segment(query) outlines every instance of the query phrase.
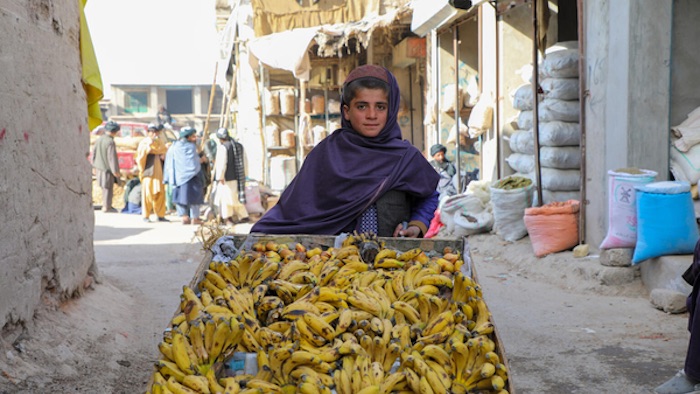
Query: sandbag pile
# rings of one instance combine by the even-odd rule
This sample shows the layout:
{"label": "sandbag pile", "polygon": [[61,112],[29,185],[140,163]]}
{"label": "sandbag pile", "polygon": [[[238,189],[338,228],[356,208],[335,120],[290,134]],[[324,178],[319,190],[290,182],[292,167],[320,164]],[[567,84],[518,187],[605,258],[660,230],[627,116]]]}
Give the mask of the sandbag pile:
{"label": "sandbag pile", "polygon": [[[581,133],[579,121],[580,110],[579,93],[579,57],[577,45],[562,45],[548,54],[539,66],[540,78],[538,100],[540,161],[543,195],[543,204],[580,199],[581,160],[580,143]],[[520,111],[517,121],[517,129],[510,137],[509,144],[513,153],[506,158],[506,162],[519,175],[526,176],[536,182],[535,169],[535,151],[533,121],[533,107],[534,103],[532,83],[528,82],[517,89],[513,94],[513,107]]]}
{"label": "sandbag pile", "polygon": [[[695,190],[700,179],[700,106],[688,114],[686,119],[681,124],[671,128],[670,165],[670,170],[674,178],[679,181],[688,182]],[[698,199],[697,193],[693,193],[693,198]]]}

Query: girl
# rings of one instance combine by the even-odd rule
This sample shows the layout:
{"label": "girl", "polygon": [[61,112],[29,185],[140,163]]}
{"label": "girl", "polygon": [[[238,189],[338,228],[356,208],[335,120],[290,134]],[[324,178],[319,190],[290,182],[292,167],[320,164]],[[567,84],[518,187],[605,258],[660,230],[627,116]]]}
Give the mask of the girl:
{"label": "girl", "polygon": [[401,131],[397,122],[400,94],[395,77],[386,68],[365,64],[353,70],[344,82],[341,100],[342,126],[318,144],[309,154],[299,172],[282,194],[278,203],[252,227],[251,232],[279,234],[313,234],[336,235],[346,231],[372,232],[380,236],[420,237],[425,234],[438,203],[437,185],[439,176],[417,148],[401,138]]}

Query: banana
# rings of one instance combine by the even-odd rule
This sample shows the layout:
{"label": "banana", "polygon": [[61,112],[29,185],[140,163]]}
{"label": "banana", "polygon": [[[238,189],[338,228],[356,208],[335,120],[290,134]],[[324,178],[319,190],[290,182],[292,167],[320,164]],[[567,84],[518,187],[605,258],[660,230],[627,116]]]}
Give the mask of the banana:
{"label": "banana", "polygon": [[329,287],[324,286],[316,287],[315,293],[316,291],[317,301],[324,302],[337,302],[341,300],[346,301],[348,297],[346,293],[342,292],[337,289]]}
{"label": "banana", "polygon": [[188,333],[188,337],[198,361],[198,364],[206,364],[208,361],[209,356],[208,356],[204,342],[203,324],[201,320],[194,320],[190,325],[190,329]]}
{"label": "banana", "polygon": [[209,281],[215,286],[219,289],[222,290],[226,288],[227,284],[226,280],[218,273],[217,272],[213,270],[208,269],[204,271],[205,278]]}
{"label": "banana", "polygon": [[186,374],[193,374],[196,370],[196,358],[192,359],[190,356],[190,352],[188,348],[189,344],[184,334],[178,330],[175,330],[172,334],[172,356],[179,369]]}
{"label": "banana", "polygon": [[396,258],[397,254],[398,254],[397,250],[389,248],[381,248],[375,257],[374,263],[376,264],[378,262],[383,259],[392,258]]}
{"label": "banana", "polygon": [[282,389],[279,385],[269,382],[256,378],[254,378],[246,382],[246,388],[261,389],[266,393],[277,393],[281,394],[283,393]]}
{"label": "banana", "polygon": [[403,280],[403,286],[405,291],[414,290],[414,278],[422,268],[419,264],[414,264],[407,269],[404,275]]}
{"label": "banana", "polygon": [[203,335],[205,350],[209,356],[210,355],[213,341],[214,334],[216,330],[216,321],[208,318],[204,320],[204,324]]}
{"label": "banana", "polygon": [[402,371],[398,372],[395,372],[386,376],[386,378],[380,381],[379,393],[383,394],[387,394],[391,393],[396,386],[406,380],[406,373]]}
{"label": "banana", "polygon": [[419,380],[419,388],[418,392],[421,394],[435,394],[435,392],[425,376],[421,376]]}
{"label": "banana", "polygon": [[395,258],[384,258],[380,260],[374,262],[374,269],[401,269],[405,266],[406,262],[399,260]]}
{"label": "banana", "polygon": [[236,394],[240,393],[241,389],[240,384],[232,377],[228,377],[226,378],[222,378],[221,380],[221,384],[225,385],[224,394]]}
{"label": "banana", "polygon": [[277,279],[288,281],[291,276],[294,273],[299,271],[303,272],[309,270],[309,265],[301,260],[293,260],[281,266],[281,267],[277,275]]}
{"label": "banana", "polygon": [[174,361],[173,355],[172,352],[172,344],[164,341],[160,341],[158,345],[159,350],[164,357],[169,361]]}
{"label": "banana", "polygon": [[187,374],[180,369],[175,362],[160,359],[162,360],[155,361],[155,365],[159,372],[165,377],[173,377],[176,381],[181,382]]}
{"label": "banana", "polygon": [[445,370],[451,375],[454,374],[455,367],[454,366],[454,359],[450,355],[443,347],[433,344],[429,344],[424,347],[420,352],[426,361],[431,359],[440,365],[444,366]]}
{"label": "banana", "polygon": [[254,273],[253,277],[251,281],[251,286],[256,287],[272,278],[276,277],[281,267],[281,263],[268,260],[260,270]]}
{"label": "banana", "polygon": [[318,277],[319,278],[318,285],[324,287],[328,285],[335,276],[340,270],[340,267],[337,265],[330,265],[327,263],[322,271]]}
{"label": "banana", "polygon": [[[422,336],[428,336],[448,329],[453,327],[455,323],[454,320],[454,314],[449,310],[441,313],[429,321],[422,331]],[[448,335],[452,332],[450,331]]]}
{"label": "banana", "polygon": [[231,325],[229,320],[225,319],[219,319],[216,323],[216,328],[214,333],[212,337],[212,341],[210,349],[208,349],[209,359],[211,360],[215,360],[218,358],[222,351],[227,338],[231,333]]}
{"label": "banana", "polygon": [[396,301],[391,304],[394,310],[402,314],[410,324],[420,323],[422,321],[420,313],[411,305],[404,301]]}
{"label": "banana", "polygon": [[357,393],[359,394],[376,394],[380,393],[380,386],[375,384],[372,385],[368,386],[367,386],[362,389]]}
{"label": "banana", "polygon": [[239,286],[238,278],[234,277],[233,272],[229,269],[229,265],[223,262],[216,262],[213,268],[213,270],[217,272],[227,283],[231,283],[235,286]]}
{"label": "banana", "polygon": [[183,380],[182,385],[188,387],[196,392],[206,394],[210,394],[211,392],[209,388],[209,382],[205,376],[197,375],[187,375]]}
{"label": "banana", "polygon": [[226,388],[224,387],[217,381],[215,371],[213,368],[209,368],[205,373],[205,377],[208,383],[209,388],[212,394],[217,394],[224,393]]}
{"label": "banana", "polygon": [[166,383],[167,387],[170,391],[171,391],[176,394],[196,394],[197,392],[182,384],[178,382],[172,377],[169,377]]}
{"label": "banana", "polygon": [[453,288],[453,280],[445,275],[437,274],[431,274],[420,277],[417,281],[416,286],[418,287],[426,285],[443,286],[449,288]]}
{"label": "banana", "polygon": [[303,318],[310,328],[316,333],[322,337],[327,341],[332,341],[335,336],[335,331],[333,327],[322,319],[320,316],[312,313],[304,313]]}
{"label": "banana", "polygon": [[359,250],[357,246],[355,245],[348,245],[342,247],[336,251],[335,250],[335,255],[334,257],[340,260],[342,260],[349,257],[350,256],[359,256]]}

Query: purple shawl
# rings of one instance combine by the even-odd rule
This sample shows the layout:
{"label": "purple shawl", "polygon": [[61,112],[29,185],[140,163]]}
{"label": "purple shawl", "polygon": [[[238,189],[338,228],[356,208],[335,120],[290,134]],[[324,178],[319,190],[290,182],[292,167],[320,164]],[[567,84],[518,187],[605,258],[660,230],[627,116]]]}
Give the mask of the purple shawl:
{"label": "purple shawl", "polygon": [[[341,127],[319,143],[307,156],[300,170],[282,194],[277,204],[271,209],[252,227],[251,232],[279,234],[312,234],[335,235],[345,230],[372,204],[387,191],[394,190],[406,192],[417,198],[427,198],[435,192],[439,176],[418,149],[402,139],[401,130],[397,122],[400,99],[400,92],[395,78],[387,69],[376,66],[361,66],[351,72],[345,84],[352,79],[367,77],[376,77],[378,71],[385,74],[390,87],[387,124],[377,137],[371,138],[364,137],[357,133],[343,115]],[[341,112],[345,104],[341,99]]]}

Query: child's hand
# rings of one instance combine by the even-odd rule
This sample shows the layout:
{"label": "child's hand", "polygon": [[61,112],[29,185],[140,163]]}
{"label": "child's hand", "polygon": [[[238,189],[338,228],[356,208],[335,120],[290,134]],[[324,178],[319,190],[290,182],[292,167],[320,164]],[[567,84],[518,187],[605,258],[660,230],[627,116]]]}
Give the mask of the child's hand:
{"label": "child's hand", "polygon": [[418,238],[420,235],[421,231],[419,227],[414,225],[412,226],[407,226],[405,229],[404,226],[405,222],[398,224],[393,234],[393,237],[397,237]]}

